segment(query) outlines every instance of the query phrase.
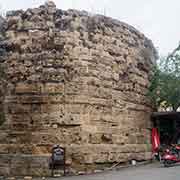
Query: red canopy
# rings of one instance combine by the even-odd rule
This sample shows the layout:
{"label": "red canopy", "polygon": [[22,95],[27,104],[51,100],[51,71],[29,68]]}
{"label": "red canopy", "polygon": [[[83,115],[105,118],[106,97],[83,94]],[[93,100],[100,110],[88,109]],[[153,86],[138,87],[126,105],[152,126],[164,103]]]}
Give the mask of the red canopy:
{"label": "red canopy", "polygon": [[157,152],[158,148],[159,150],[160,143],[160,139],[159,135],[158,130],[157,128],[153,128],[152,131],[152,150],[153,152]]}

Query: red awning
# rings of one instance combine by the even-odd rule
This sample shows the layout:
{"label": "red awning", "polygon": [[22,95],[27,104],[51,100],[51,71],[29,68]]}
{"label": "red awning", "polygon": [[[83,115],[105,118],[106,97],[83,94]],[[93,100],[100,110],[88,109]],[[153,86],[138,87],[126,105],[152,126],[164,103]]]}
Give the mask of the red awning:
{"label": "red awning", "polygon": [[160,139],[159,134],[157,128],[153,128],[152,131],[152,152],[157,152],[158,148],[159,150],[160,143]]}

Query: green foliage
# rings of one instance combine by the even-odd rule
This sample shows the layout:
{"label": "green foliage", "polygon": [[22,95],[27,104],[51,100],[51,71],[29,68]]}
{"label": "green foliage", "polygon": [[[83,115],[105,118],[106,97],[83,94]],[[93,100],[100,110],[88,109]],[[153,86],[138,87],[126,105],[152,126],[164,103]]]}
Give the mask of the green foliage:
{"label": "green foliage", "polygon": [[160,89],[161,88],[160,85],[161,77],[160,79],[161,73],[161,72],[156,65],[153,70],[153,76],[151,80],[151,85],[150,83],[148,94],[147,94],[150,98],[155,107],[159,107],[160,103],[161,103],[161,99],[159,95]]}
{"label": "green foliage", "polygon": [[174,110],[172,111],[177,111],[178,107],[180,107],[180,55],[178,54],[178,50],[166,58],[161,58],[157,64],[154,68],[154,74],[151,80],[151,83],[149,89],[148,95],[154,104],[156,108],[160,107],[167,108],[171,108]]}

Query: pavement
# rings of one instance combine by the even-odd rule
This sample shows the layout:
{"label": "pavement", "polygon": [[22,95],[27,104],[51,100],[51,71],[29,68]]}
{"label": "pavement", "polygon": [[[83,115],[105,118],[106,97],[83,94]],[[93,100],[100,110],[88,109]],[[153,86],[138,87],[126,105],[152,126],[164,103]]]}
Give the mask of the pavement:
{"label": "pavement", "polygon": [[[151,163],[153,164],[149,164],[131,167],[125,168],[121,168],[107,171],[90,175],[73,176],[61,177],[47,178],[49,177],[43,178],[36,178],[29,177],[25,178],[28,180],[75,180],[180,180],[180,164],[178,165],[174,165],[171,167],[165,168],[162,164],[158,163]],[[8,180],[24,180],[26,179],[24,178],[8,178]],[[1,179],[4,180],[4,178]]]}
{"label": "pavement", "polygon": [[94,174],[92,175],[86,175],[70,177],[49,178],[46,178],[46,180],[90,180],[180,180],[180,167],[179,165],[175,165],[171,167],[167,168],[164,168],[163,165],[159,164],[160,163],[156,163],[154,164],[150,164],[142,166],[122,169],[118,170],[114,170],[106,172]]}

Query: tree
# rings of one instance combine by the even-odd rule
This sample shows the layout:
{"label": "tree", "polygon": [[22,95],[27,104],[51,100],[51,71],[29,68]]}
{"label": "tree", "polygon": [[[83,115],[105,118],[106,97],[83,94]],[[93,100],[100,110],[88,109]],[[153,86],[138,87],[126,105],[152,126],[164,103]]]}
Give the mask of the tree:
{"label": "tree", "polygon": [[170,108],[174,111],[178,111],[177,110],[180,106],[180,53],[179,55],[180,48],[180,44],[169,56],[161,58],[157,64],[154,68],[154,74],[151,80],[151,83],[149,89],[148,95],[154,104],[156,108],[160,107],[164,107],[165,109]]}

